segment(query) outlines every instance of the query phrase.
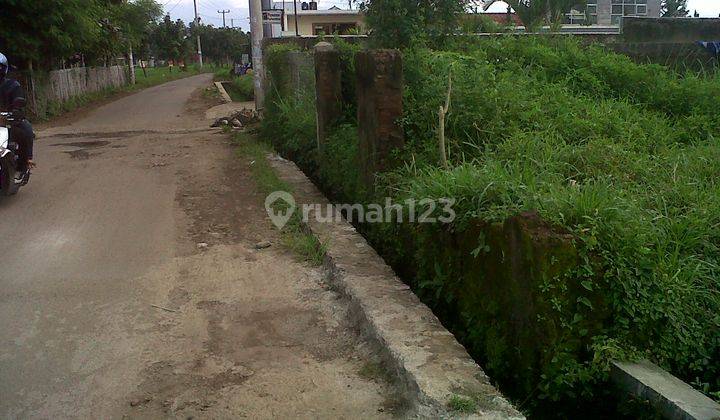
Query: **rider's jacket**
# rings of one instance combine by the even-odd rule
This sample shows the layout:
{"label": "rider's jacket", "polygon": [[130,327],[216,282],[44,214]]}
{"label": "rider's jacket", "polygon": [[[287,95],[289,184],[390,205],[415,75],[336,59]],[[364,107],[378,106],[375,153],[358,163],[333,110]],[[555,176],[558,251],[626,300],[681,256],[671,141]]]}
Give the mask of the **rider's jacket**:
{"label": "rider's jacket", "polygon": [[25,98],[25,94],[20,84],[17,80],[9,78],[3,78],[0,82],[0,111],[5,112],[12,111],[16,111],[15,109],[11,109],[12,104],[19,98]]}

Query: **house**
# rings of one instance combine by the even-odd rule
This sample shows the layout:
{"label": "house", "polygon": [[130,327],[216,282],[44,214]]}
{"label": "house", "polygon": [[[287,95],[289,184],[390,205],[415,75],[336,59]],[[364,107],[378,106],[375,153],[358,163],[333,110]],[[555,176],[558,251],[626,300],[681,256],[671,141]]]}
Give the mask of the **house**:
{"label": "house", "polygon": [[594,25],[619,25],[623,16],[644,17],[660,17],[661,11],[661,0],[588,0],[586,10],[577,11],[577,10],[572,11],[566,15],[566,23],[571,24],[588,24],[585,19],[589,18],[589,24]]}
{"label": "house", "polygon": [[[297,1],[297,33],[301,36],[307,36],[325,34],[336,34],[343,35],[365,32],[365,23],[363,14],[358,10],[339,9],[336,5],[327,10],[317,10],[317,2],[303,2]],[[283,20],[282,24],[273,24],[272,37],[296,36],[295,24],[296,20],[295,11],[295,4],[289,0],[282,2],[274,2],[273,6],[277,9],[284,9]]]}
{"label": "house", "polygon": [[[571,25],[588,25],[611,26],[619,26],[623,16],[644,17],[659,17],[661,12],[661,0],[587,0],[587,6],[582,8],[574,8],[568,12],[565,16],[564,24]],[[495,20],[501,20],[500,15],[507,10],[508,4],[502,1],[490,0],[485,0],[483,10]]]}

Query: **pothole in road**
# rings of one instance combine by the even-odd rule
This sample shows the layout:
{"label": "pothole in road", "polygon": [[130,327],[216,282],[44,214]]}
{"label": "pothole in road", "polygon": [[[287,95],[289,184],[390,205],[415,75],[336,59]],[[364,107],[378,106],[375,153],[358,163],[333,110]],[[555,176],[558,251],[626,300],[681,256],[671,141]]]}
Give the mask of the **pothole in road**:
{"label": "pothole in road", "polygon": [[103,147],[108,145],[112,142],[108,141],[104,141],[98,140],[96,141],[74,142],[61,143],[57,143],[50,145],[57,147],[71,147],[78,148],[78,150],[64,151],[64,153],[69,154],[71,158],[81,160],[86,160],[95,155],[100,153],[91,153],[87,150]]}

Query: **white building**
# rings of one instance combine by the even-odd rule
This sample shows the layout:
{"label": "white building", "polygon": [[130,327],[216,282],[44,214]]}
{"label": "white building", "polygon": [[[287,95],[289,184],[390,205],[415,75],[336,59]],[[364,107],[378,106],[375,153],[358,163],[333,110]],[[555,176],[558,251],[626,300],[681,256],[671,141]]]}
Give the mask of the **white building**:
{"label": "white building", "polygon": [[[318,10],[316,2],[305,2],[297,1],[297,33],[301,36],[319,35],[324,34],[328,35],[335,34],[344,35],[354,33],[365,33],[364,15],[358,10],[341,9],[335,6],[326,10]],[[285,1],[276,1],[272,4],[275,9],[284,10],[282,24],[272,24],[272,37],[296,36],[295,21],[295,3],[291,0]]]}

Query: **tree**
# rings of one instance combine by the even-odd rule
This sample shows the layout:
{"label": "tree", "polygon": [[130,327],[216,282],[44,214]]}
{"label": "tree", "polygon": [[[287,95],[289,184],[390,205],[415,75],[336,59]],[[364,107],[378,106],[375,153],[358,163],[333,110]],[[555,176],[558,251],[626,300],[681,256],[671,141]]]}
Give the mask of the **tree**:
{"label": "tree", "polygon": [[[574,8],[579,9],[585,8],[587,4],[587,0],[503,0],[513,8],[527,30],[533,30],[544,23],[551,26],[562,22],[564,15]],[[497,0],[489,0],[484,3],[486,9],[493,4]]]}
{"label": "tree", "polygon": [[161,6],[154,0],[2,0],[2,10],[11,13],[0,13],[0,46],[13,62],[23,67],[30,67],[33,62],[49,70],[72,56],[83,56],[86,62],[106,62],[107,58],[126,52],[129,44],[139,46],[147,36],[152,22],[157,20],[161,14]]}
{"label": "tree", "polygon": [[415,43],[430,40],[440,41],[446,36],[455,32],[459,25],[459,16],[466,8],[468,0],[368,0],[360,3],[360,9],[364,11],[367,23],[370,29],[373,41],[381,46],[392,47],[405,47]]}
{"label": "tree", "polygon": [[127,41],[131,43],[134,48],[139,49],[148,43],[152,32],[155,26],[163,14],[162,6],[154,0],[134,0],[136,1],[124,3],[115,9],[114,20],[118,22]]}
{"label": "tree", "polygon": [[172,60],[177,62],[189,56],[192,50],[192,46],[189,37],[189,32],[183,21],[179,19],[173,22],[168,14],[162,21],[155,27],[151,36],[151,48],[157,57],[164,60]]}
{"label": "tree", "polygon": [[686,17],[689,15],[689,11],[687,8],[687,0],[663,0],[661,4],[661,17]]}
{"label": "tree", "polygon": [[56,59],[72,55],[82,50],[84,46],[95,44],[102,35],[102,28],[98,23],[103,15],[103,11],[99,2],[95,0],[3,0],[3,13],[0,13],[0,44],[3,50],[16,65],[30,66],[33,61],[44,67],[52,67]]}
{"label": "tree", "polygon": [[548,13],[547,10],[547,5],[546,1],[538,0],[533,1],[527,0],[508,0],[506,1],[516,13],[518,17],[523,23],[527,31],[533,31],[542,24]]}
{"label": "tree", "polygon": [[201,36],[203,49],[203,55],[206,60],[214,62],[217,64],[229,64],[229,62],[238,62],[243,54],[249,52],[249,35],[236,28],[217,28],[211,25],[199,25],[197,28],[193,23],[190,26],[193,37],[199,34]]}

